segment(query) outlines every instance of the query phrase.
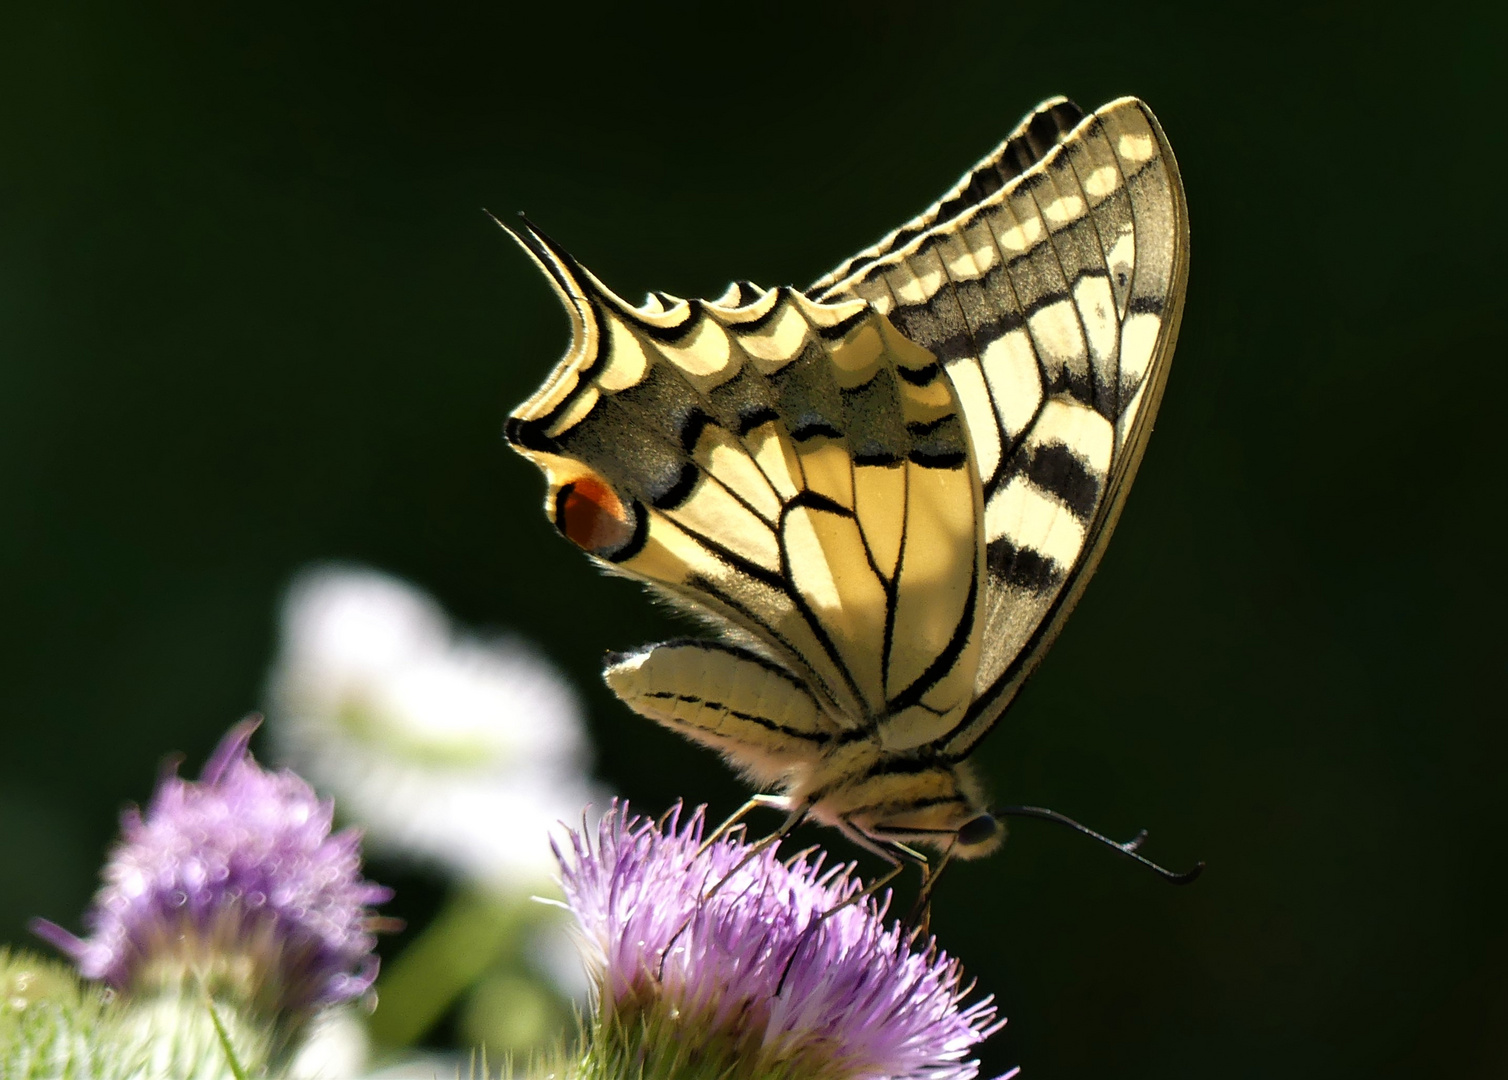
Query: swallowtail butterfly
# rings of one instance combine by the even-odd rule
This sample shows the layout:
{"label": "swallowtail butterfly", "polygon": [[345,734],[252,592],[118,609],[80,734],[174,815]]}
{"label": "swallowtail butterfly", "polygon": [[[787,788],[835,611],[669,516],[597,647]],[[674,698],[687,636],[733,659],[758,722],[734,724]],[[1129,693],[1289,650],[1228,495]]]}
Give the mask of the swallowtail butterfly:
{"label": "swallowtail butterfly", "polygon": [[1051,644],[1092,574],[1123,506],[1165,387],[1187,276],[1187,211],[1175,160],[1157,120],[1140,100],[1121,98],[1088,115],[1062,97],[1043,104],[931,209],[805,289],[734,284],[717,300],[685,300],[656,292],[637,308],[621,299],[545,235],[527,224],[515,235],[549,277],[572,319],[572,346],[541,388],[510,416],[505,437],[548,477],[547,512],[557,529],[606,569],[636,579],[718,627],[718,638],[669,641],[611,658],[604,677],[628,707],[719,752],[790,814],[828,824],[892,860],[922,843],[965,858],[992,852],[1004,835],[967,762]]}

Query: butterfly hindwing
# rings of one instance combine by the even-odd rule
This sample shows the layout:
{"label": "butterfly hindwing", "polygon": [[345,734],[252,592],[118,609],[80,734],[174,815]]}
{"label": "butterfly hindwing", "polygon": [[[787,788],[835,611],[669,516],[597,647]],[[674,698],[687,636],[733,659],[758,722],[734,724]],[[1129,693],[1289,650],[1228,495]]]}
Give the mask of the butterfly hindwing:
{"label": "butterfly hindwing", "polygon": [[[992,725],[1040,658],[1092,572],[1118,514],[1141,454],[1166,376],[1181,307],[1187,255],[1186,211],[1174,161],[1157,122],[1141,102],[1122,98],[1088,117],[1061,100],[1046,103],[927,214],[812,287],[823,301],[862,297],[887,315],[902,333],[940,357],[960,397],[982,481],[987,572],[983,590],[982,649],[968,718],[940,744],[949,756],[962,757]],[[1009,173],[993,191],[980,177]]]}
{"label": "butterfly hindwing", "polygon": [[828,716],[801,681],[785,669],[751,651],[712,640],[687,640],[662,643],[611,660],[604,674],[611,690],[633,710],[722,754],[758,784],[773,786],[827,750],[843,729]]}
{"label": "butterfly hindwing", "polygon": [[[550,380],[510,421],[509,437],[551,476],[550,513],[561,532],[617,571],[645,581],[696,611],[716,617],[733,638],[802,680],[835,726],[874,728],[885,745],[915,746],[955,729],[970,701],[978,642],[981,493],[957,396],[937,361],[862,300],[823,305],[794,290],[739,286],[716,302],[667,298],[633,309],[536,232],[522,238],[572,308],[577,340]],[[659,672],[672,670],[687,699],[720,700],[716,672],[730,661],[708,656],[706,687],[691,682],[694,664],[641,664],[644,680],[660,685]]]}

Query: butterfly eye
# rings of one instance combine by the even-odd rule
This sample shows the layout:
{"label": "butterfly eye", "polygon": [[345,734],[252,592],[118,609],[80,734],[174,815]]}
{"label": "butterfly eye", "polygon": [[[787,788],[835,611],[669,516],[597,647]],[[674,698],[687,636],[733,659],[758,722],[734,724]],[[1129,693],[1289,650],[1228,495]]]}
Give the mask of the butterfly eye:
{"label": "butterfly eye", "polygon": [[991,814],[985,813],[977,816],[964,823],[958,830],[957,835],[958,843],[967,848],[991,842],[997,838],[1002,829],[1001,824]]}
{"label": "butterfly eye", "polygon": [[561,533],[588,553],[603,558],[621,557],[634,540],[639,515],[627,506],[609,485],[592,476],[564,484],[556,493],[554,509],[554,523]]}

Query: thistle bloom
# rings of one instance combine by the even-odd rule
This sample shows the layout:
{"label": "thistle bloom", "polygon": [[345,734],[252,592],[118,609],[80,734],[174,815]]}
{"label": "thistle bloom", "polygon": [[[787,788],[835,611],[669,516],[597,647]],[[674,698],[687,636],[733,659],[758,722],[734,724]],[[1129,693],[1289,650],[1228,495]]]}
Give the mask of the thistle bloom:
{"label": "thistle bloom", "polygon": [[197,783],[167,773],[161,780],[144,815],[134,807],[122,814],[122,835],[103,872],[104,884],[84,920],[91,936],[82,940],[50,922],[36,920],[33,929],[73,958],[84,976],[139,995],[194,985],[195,981],[285,1026],[297,1024],[321,1006],[355,999],[371,986],[377,969],[369,906],[390,899],[391,891],[360,877],[359,835],[349,830],[331,836],[333,803],[319,800],[308,784],[291,771],[267,772],[257,765],[246,746],[259,721],[253,717],[234,726],[212,754]]}
{"label": "thistle bloom", "polygon": [[282,645],[269,680],[271,730],[279,754],[339,801],[344,816],[364,826],[367,850],[440,866],[481,884],[526,890],[548,883],[554,869],[546,838],[551,827],[597,795],[586,778],[588,749],[577,696],[549,663],[524,641],[508,637],[485,639],[458,632],[436,601],[412,585],[376,571],[328,565],[303,572],[290,587],[282,611]]}
{"label": "thistle bloom", "polygon": [[803,854],[785,865],[772,846],[738,867],[751,848],[737,838],[722,838],[701,854],[703,810],[682,826],[678,807],[663,827],[616,806],[598,826],[595,846],[585,831],[571,834],[568,850],[556,849],[569,906],[576,916],[597,998],[592,1054],[618,1062],[637,1062],[646,1077],[693,1075],[821,1080],[967,1080],[977,1074],[978,1062],[964,1059],[972,1047],[1000,1027],[990,997],[965,1006],[961,967],[931,942],[916,949],[903,926],[884,923],[884,906],[867,896],[838,909],[863,887],[846,866],[823,870],[823,856]]}

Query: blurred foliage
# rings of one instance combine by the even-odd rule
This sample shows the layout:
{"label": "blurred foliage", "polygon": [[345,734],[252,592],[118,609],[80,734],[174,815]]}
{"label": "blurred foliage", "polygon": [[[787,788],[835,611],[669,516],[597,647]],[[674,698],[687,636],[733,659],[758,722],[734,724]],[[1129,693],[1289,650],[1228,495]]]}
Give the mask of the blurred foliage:
{"label": "blurred foliage", "polygon": [[247,1020],[232,1003],[214,1004],[207,994],[190,990],[129,999],[77,978],[70,966],[23,951],[0,947],[0,1076],[10,1080],[151,1080],[163,1076],[181,1080],[244,1080],[249,1074],[266,1075],[261,1066],[267,1059],[268,1033]]}
{"label": "blurred foliage", "polygon": [[[0,681],[0,939],[21,942],[33,913],[76,926],[122,800],[144,798],[165,751],[200,760],[229,722],[260,703],[278,590],[309,559],[354,558],[420,581],[467,623],[515,626],[543,644],[589,694],[603,778],[649,811],[681,795],[731,811],[743,789],[715,760],[628,714],[599,685],[600,653],[680,631],[630,584],[602,579],[542,519],[538,475],[500,443],[500,422],[564,350],[567,324],[535,271],[480,210],[525,210],[623,294],[715,295],[729,279],[803,284],[929,203],[1042,96],[1063,91],[1088,107],[1133,92],[1153,105],[1178,155],[1192,207],[1193,269],[1177,362],[1141,477],[1097,579],[1040,674],[980,754],[982,770],[1002,800],[1050,805],[1118,835],[1149,827],[1148,854],[1173,865],[1208,859],[1203,881],[1174,890],[1090,845],[1023,821],[1001,855],[948,871],[933,926],[1011,1018],[985,1063],[1056,1077],[1502,1075],[1508,953],[1498,880],[1501,772],[1500,482],[1502,175],[1496,13],[1328,2],[1286,6],[901,4],[696,7],[484,4],[124,5],[83,2],[10,6],[0,18],[0,581],[7,616]],[[417,924],[440,900],[420,884],[389,907]]]}
{"label": "blurred foliage", "polygon": [[97,987],[83,985],[68,965],[24,951],[0,947],[0,1076],[16,1080],[130,1080],[145,1056],[123,1029],[120,1014]]}

